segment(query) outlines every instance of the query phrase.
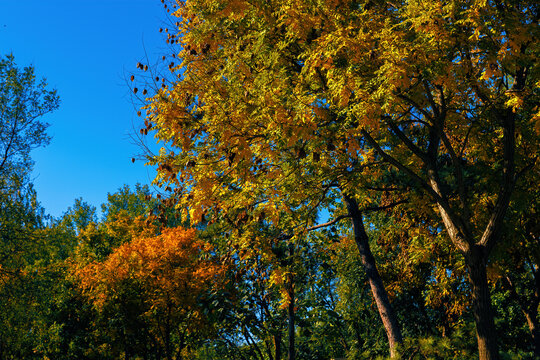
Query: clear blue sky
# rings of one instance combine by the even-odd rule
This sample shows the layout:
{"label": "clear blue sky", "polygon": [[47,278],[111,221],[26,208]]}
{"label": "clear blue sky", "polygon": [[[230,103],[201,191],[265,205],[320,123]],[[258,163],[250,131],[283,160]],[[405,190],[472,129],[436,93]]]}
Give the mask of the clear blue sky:
{"label": "clear blue sky", "polygon": [[100,209],[101,203],[105,202],[107,193],[114,192],[124,184],[150,183],[154,175],[152,168],[146,167],[140,161],[132,165],[131,158],[141,150],[128,138],[141,126],[131,99],[126,80],[132,72],[136,72],[136,63],[146,58],[157,59],[166,51],[165,43],[158,31],[167,17],[160,0],[0,0],[0,54],[13,53],[18,66],[34,65],[39,76],[47,78],[49,84],[58,90],[61,101],[60,109],[46,116],[45,120],[51,124],[48,133],[54,137],[49,146],[32,152],[36,163],[33,174],[39,200],[49,214],[58,217],[79,197]]}

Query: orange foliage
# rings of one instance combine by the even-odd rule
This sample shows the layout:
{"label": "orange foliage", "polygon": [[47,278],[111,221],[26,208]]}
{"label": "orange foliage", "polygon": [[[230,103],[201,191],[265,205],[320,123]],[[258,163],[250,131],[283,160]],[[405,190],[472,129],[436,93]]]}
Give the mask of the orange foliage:
{"label": "orange foliage", "polygon": [[101,307],[114,296],[117,290],[134,280],[144,291],[143,298],[151,305],[150,309],[172,309],[177,315],[181,317],[189,312],[193,315],[197,313],[196,299],[203,292],[215,284],[219,284],[223,278],[224,267],[207,256],[210,250],[210,246],[197,239],[195,230],[178,227],[170,229],[165,229],[161,235],[152,237],[139,237],[118,247],[104,262],[94,262],[76,271],[82,289],[94,302],[96,306]]}

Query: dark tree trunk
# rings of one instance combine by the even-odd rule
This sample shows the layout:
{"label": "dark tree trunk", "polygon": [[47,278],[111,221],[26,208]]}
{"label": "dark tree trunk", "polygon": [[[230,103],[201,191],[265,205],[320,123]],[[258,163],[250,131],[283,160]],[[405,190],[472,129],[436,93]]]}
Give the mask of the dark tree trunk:
{"label": "dark tree trunk", "polygon": [[539,291],[538,286],[540,282],[536,274],[533,269],[533,276],[537,286],[532,299],[519,295],[515,284],[509,275],[505,276],[503,279],[505,285],[510,291],[510,293],[513,298],[519,305],[526,319],[531,336],[531,342],[534,352],[536,358],[540,359],[540,331],[538,321],[538,307],[540,300],[538,296]]}
{"label": "dark tree trunk", "polygon": [[281,360],[281,338],[281,334],[279,333],[280,334],[276,334],[273,336],[274,342],[275,356],[275,360]]}
{"label": "dark tree trunk", "polygon": [[493,312],[491,304],[491,300],[486,271],[487,256],[484,247],[475,244],[467,255],[465,255],[466,262],[469,274],[469,280],[472,287],[472,308],[475,321],[479,355],[479,360],[499,360],[499,355],[495,329]]}
{"label": "dark tree trunk", "polygon": [[[288,312],[288,360],[295,360],[295,309],[294,311],[295,304],[294,281],[294,276],[290,273],[289,275],[287,292],[289,297]],[[294,249],[292,242],[289,246],[289,253],[291,265],[293,263]]]}
{"label": "dark tree trunk", "polygon": [[389,300],[388,296],[377,268],[375,260],[371,251],[367,234],[364,227],[362,215],[355,200],[346,195],[343,195],[345,203],[352,220],[355,241],[360,254],[362,264],[368,279],[373,296],[388,338],[391,358],[398,357],[397,349],[398,345],[402,343],[403,339],[397,318]]}

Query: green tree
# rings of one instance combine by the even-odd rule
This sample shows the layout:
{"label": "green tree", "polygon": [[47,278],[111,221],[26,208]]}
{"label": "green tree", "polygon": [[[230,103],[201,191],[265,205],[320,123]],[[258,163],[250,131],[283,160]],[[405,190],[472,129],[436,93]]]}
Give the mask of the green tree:
{"label": "green tree", "polygon": [[8,55],[0,59],[0,179],[7,178],[9,173],[15,171],[24,173],[31,168],[32,162],[30,155],[31,149],[49,144],[50,137],[46,133],[47,124],[41,120],[42,116],[58,108],[59,100],[55,90],[48,90],[45,78],[37,83],[33,67],[26,67],[20,70],[15,64],[13,55]]}
{"label": "green tree", "polygon": [[50,296],[49,288],[59,277],[50,275],[49,268],[65,258],[74,245],[73,236],[65,237],[46,227],[48,218],[39,203],[30,179],[33,162],[31,158],[31,150],[49,143],[50,138],[46,133],[47,124],[41,120],[42,116],[58,108],[59,100],[55,90],[48,90],[44,79],[36,83],[34,67],[17,68],[12,54],[0,58],[0,299],[2,310],[0,317],[2,330],[0,334],[0,358],[32,358],[37,345],[37,335],[43,328],[41,326]]}
{"label": "green tree", "polygon": [[60,103],[55,90],[48,90],[44,79],[37,85],[33,67],[27,67],[21,70],[15,64],[13,54],[0,58],[0,240],[0,271],[7,272],[17,271],[20,265],[18,261],[25,248],[31,244],[33,229],[43,225],[44,216],[43,210],[38,204],[35,192],[29,180],[29,176],[32,166],[30,155],[31,149],[48,144],[50,138],[45,132],[47,124],[39,120],[41,116],[56,109]]}
{"label": "green tree", "polygon": [[152,197],[150,189],[148,185],[142,185],[137,183],[132,191],[128,185],[125,185],[115,193],[109,193],[107,196],[107,202],[101,206],[105,222],[114,220],[118,216],[123,213],[128,214],[132,218],[144,215],[149,215],[157,206],[157,199]]}
{"label": "green tree", "polygon": [[64,225],[68,228],[72,229],[75,234],[79,233],[90,225],[90,223],[97,223],[97,219],[96,208],[83,200],[82,198],[77,198],[72,206],[68,207],[68,208],[63,215],[61,220]]}

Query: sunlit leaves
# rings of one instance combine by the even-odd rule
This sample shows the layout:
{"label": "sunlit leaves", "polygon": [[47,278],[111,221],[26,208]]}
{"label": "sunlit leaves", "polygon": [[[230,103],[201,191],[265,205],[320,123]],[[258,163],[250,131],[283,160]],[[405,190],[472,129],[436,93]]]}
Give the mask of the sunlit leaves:
{"label": "sunlit leaves", "polygon": [[116,288],[129,279],[139,281],[147,291],[148,301],[157,306],[166,306],[168,301],[172,301],[179,309],[193,306],[199,293],[212,282],[218,282],[223,270],[221,266],[209,260],[204,260],[202,251],[210,251],[208,247],[195,238],[195,230],[186,230],[181,228],[165,229],[162,235],[149,238],[137,238],[130,242],[120,246],[102,263],[93,263],[82,269],[78,270],[81,286],[100,304],[113,294]]}
{"label": "sunlit leaves", "polygon": [[225,266],[221,265],[218,259],[212,258],[212,248],[196,238],[196,231],[178,227],[166,229],[158,236],[145,237],[139,236],[117,248],[102,262],[75,265],[74,272],[79,285],[83,292],[100,312],[106,312],[115,307],[122,313],[129,312],[128,321],[142,320],[149,325],[149,330],[155,340],[167,354],[183,351],[188,343],[184,340],[175,343],[175,351],[170,346],[170,337],[178,331],[187,336],[200,333],[209,327],[206,320],[207,309],[203,310],[201,301],[213,291],[217,291],[224,283]]}
{"label": "sunlit leaves", "polygon": [[[342,192],[352,195],[363,209],[373,207],[386,187],[393,187],[395,201],[411,201],[411,228],[430,230],[421,234],[429,247],[450,238],[456,249],[465,254],[491,230],[491,218],[500,226],[513,189],[514,161],[521,170],[534,165],[538,144],[519,140],[517,147],[513,147],[514,127],[517,139],[534,139],[538,109],[538,55],[536,7],[527,3],[499,4],[487,1],[446,2],[300,1],[264,2],[195,0],[182,3],[174,14],[179,19],[175,35],[170,28],[168,40],[177,39],[181,48],[176,57],[182,61],[170,65],[175,85],[159,91],[144,106],[156,138],[164,144],[163,150],[149,162],[159,166],[156,184],[175,186],[174,201],[192,223],[203,223],[207,213],[223,216],[243,247],[262,225],[278,232],[300,232],[316,221],[317,211],[332,203]],[[451,277],[464,270],[450,249],[434,262],[433,277],[443,290],[450,291]],[[405,269],[437,253],[399,246]]]}

